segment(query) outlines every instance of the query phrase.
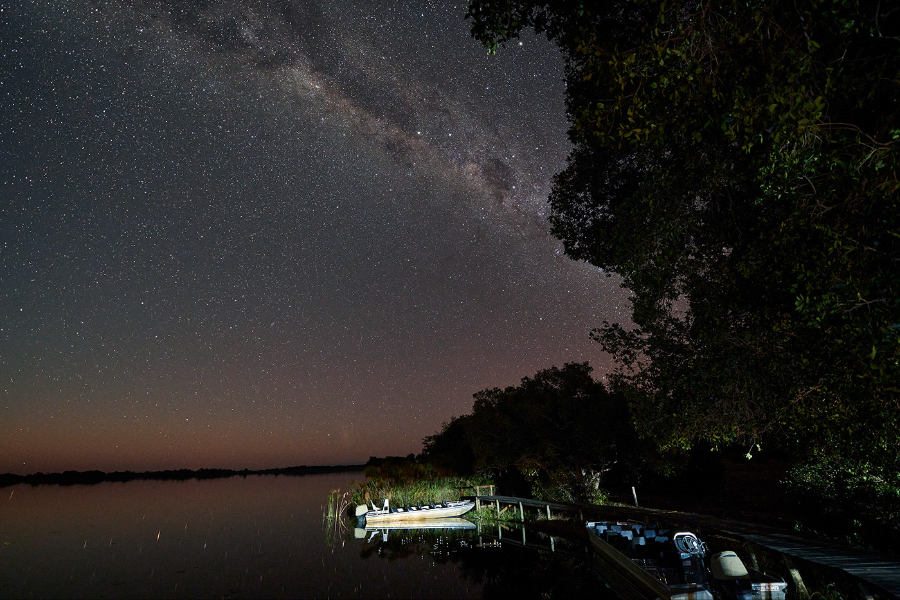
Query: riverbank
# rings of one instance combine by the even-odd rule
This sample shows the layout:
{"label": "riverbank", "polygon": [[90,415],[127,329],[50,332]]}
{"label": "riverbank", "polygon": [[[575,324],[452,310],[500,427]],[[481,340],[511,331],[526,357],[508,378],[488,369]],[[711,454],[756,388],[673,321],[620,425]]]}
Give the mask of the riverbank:
{"label": "riverbank", "polygon": [[36,485],[90,485],[106,482],[123,482],[139,480],[150,480],[163,481],[168,480],[213,479],[253,475],[298,476],[316,474],[352,472],[362,472],[365,465],[301,466],[255,470],[205,469],[192,470],[188,469],[138,472],[126,471],[107,472],[99,471],[67,471],[60,473],[37,473],[29,475],[0,474],[0,488],[21,484]]}

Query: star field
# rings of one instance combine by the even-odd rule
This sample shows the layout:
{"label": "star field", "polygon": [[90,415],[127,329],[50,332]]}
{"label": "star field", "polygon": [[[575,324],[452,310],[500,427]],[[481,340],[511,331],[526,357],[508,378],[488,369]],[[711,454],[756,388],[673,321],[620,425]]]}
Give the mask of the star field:
{"label": "star field", "polygon": [[589,359],[602,373],[606,360],[587,333],[603,321],[624,319],[625,296],[617,281],[564,257],[545,222],[550,181],[567,154],[561,59],[537,36],[490,58],[468,35],[464,3],[322,2],[209,2],[201,8],[161,0],[125,3],[20,2],[0,4],[0,430],[0,472],[26,473],[70,469],[247,468],[365,461],[369,455],[408,454],[450,417],[469,411],[476,390],[509,384],[550,365]]}

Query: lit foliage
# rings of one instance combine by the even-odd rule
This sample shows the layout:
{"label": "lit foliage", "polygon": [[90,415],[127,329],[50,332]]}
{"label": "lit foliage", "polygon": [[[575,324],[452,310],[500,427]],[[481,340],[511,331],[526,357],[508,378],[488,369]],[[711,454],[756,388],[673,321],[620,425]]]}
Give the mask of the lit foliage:
{"label": "lit foliage", "polygon": [[785,482],[789,497],[802,512],[801,525],[821,535],[852,543],[893,550],[900,530],[900,472],[897,461],[870,461],[850,459],[830,455],[818,456],[794,467]]}
{"label": "lit foliage", "polygon": [[593,334],[619,361],[618,383],[629,389],[638,425],[666,446],[686,447],[701,439],[723,443],[777,440],[828,455],[885,465],[896,463],[900,446],[900,53],[900,5],[875,0],[671,1],[548,2],[471,0],[469,10],[473,35],[493,51],[531,26],[558,44],[566,60],[567,101],[574,147],[551,192],[552,228],[570,256],[622,275],[632,293],[634,329],[607,323]]}

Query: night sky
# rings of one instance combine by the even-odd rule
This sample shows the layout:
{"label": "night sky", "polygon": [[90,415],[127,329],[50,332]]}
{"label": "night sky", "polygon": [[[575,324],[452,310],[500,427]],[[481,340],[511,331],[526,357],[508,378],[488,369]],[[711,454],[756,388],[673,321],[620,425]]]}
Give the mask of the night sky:
{"label": "night sky", "polygon": [[250,468],[364,462],[369,456],[420,452],[422,438],[471,408],[474,391],[512,384],[544,367],[589,359],[601,376],[609,364],[588,332],[603,321],[625,319],[626,298],[616,279],[567,258],[548,232],[546,199],[552,175],[562,167],[567,151],[562,59],[546,41],[531,34],[492,57],[469,36],[464,2],[214,0],[187,11],[188,1],[78,2],[0,1],[0,472],[28,473],[78,469]]}

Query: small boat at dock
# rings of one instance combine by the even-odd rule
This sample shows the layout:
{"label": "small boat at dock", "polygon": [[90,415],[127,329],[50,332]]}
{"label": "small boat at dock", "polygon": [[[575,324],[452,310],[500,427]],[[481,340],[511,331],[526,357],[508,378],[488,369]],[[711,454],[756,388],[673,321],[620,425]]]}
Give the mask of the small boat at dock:
{"label": "small boat at dock", "polygon": [[747,568],[734,551],[723,551],[708,557],[707,546],[694,533],[685,531],[678,532],[639,522],[600,521],[586,523],[591,544],[595,551],[594,563],[597,571],[617,592],[627,600],[784,600],[788,584],[779,576]]}
{"label": "small boat at dock", "polygon": [[367,505],[359,505],[356,509],[356,516],[360,521],[364,521],[366,526],[411,522],[434,519],[443,519],[453,517],[458,517],[474,508],[476,504],[472,501],[451,501],[432,504],[414,506],[392,507],[386,498],[382,508],[378,508],[373,501],[371,510]]}
{"label": "small boat at dock", "polygon": [[713,600],[705,561],[707,550],[705,544],[692,532],[675,532],[663,529],[656,529],[641,523],[603,522],[590,522],[586,525],[591,544],[595,551],[595,565],[603,578],[626,600]]}

